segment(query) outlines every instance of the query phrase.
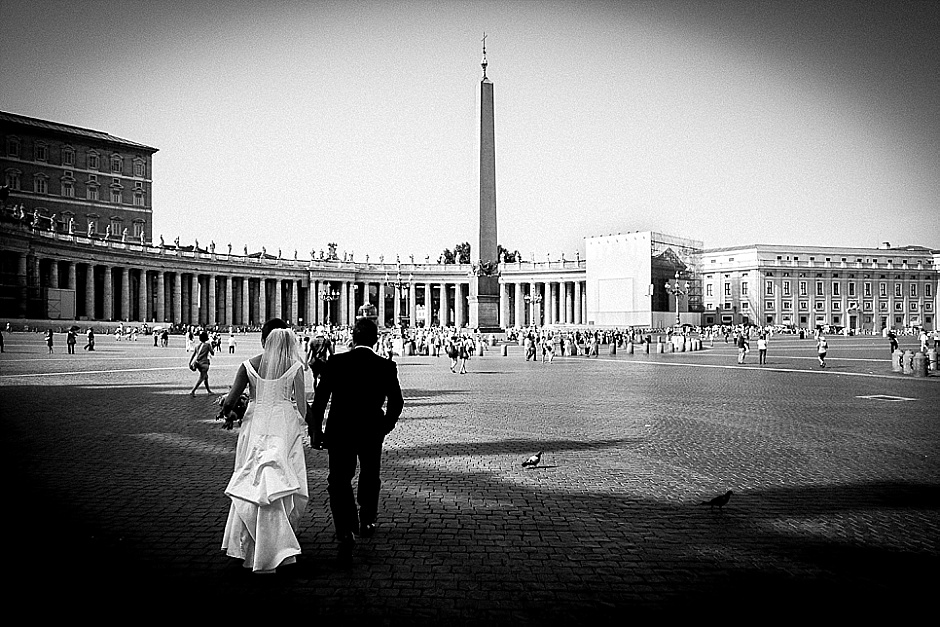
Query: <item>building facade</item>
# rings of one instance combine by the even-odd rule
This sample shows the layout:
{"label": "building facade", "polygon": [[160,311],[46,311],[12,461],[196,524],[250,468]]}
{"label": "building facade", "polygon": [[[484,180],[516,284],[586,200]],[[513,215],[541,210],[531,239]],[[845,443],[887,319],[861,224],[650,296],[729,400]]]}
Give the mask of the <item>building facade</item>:
{"label": "building facade", "polygon": [[112,238],[148,242],[152,241],[152,157],[157,149],[98,131],[0,112],[0,169],[7,192],[6,206],[16,206],[32,219],[36,218],[47,228],[59,233],[78,233],[94,236],[108,235]]}
{"label": "building facade", "polygon": [[927,248],[912,246],[893,248],[887,243],[876,248],[812,247],[762,244],[705,250],[702,256],[701,274],[704,291],[703,324],[739,324],[780,325],[807,328],[825,326],[875,332],[888,328],[900,329],[913,327],[936,328],[937,289],[940,278],[936,263],[937,254]]}

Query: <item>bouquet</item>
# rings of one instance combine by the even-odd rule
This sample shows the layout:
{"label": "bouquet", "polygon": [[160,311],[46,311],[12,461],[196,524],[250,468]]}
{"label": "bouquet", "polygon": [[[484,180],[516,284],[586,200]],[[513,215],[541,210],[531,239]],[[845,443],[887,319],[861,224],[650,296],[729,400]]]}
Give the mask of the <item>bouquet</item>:
{"label": "bouquet", "polygon": [[232,430],[236,421],[237,421],[240,428],[244,416],[247,410],[250,398],[246,390],[236,401],[235,407],[226,414],[224,408],[225,396],[220,396],[218,402],[220,406],[220,410],[215,420],[220,420],[224,419],[223,429]]}

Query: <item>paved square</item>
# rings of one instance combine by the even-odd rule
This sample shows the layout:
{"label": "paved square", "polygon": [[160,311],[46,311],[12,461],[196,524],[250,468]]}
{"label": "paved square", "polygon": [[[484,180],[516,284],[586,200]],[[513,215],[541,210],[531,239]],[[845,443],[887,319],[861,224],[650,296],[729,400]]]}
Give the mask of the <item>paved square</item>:
{"label": "paved square", "polygon": [[[469,375],[450,374],[447,358],[405,357],[398,360],[407,405],[398,427],[386,441],[379,529],[374,538],[358,542],[354,566],[343,570],[336,563],[325,483],[327,452],[307,450],[311,498],[300,535],[302,562],[269,577],[251,575],[219,551],[228,503],[222,491],[231,472],[237,433],[221,430],[212,396],[187,396],[194,379],[178,336],[163,350],[142,337],[137,343],[101,336],[95,353],[64,354],[64,341],[48,356],[41,334],[8,334],[0,368],[5,448],[12,456],[15,483],[4,519],[15,592],[49,594],[63,614],[108,616],[127,605],[141,612],[197,611],[220,616],[232,599],[287,600],[303,615],[375,623],[585,623],[597,618],[636,616],[637,611],[683,612],[718,606],[737,613],[753,606],[777,613],[817,604],[834,612],[865,611],[874,598],[900,614],[930,607],[940,560],[940,377],[916,378],[891,373],[884,340],[833,337],[826,370],[817,367],[812,340],[773,339],[766,366],[757,366],[754,352],[740,368],[733,347],[720,342],[699,353],[609,355],[605,345],[598,359],[557,357],[552,364],[525,362],[517,345],[503,358],[497,348],[469,361]],[[240,338],[238,355],[218,354],[209,373],[214,392],[226,391],[238,363],[256,352],[257,335]],[[723,511],[699,504],[730,489],[735,493]],[[545,455],[536,469],[521,468],[523,459],[542,449]]]}

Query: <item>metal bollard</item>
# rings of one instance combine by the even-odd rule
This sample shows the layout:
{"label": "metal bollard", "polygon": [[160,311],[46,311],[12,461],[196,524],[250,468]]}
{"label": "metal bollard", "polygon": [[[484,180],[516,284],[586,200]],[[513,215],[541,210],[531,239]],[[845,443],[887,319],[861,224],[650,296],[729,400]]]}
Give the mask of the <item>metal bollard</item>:
{"label": "metal bollard", "polygon": [[508,356],[508,345],[504,344],[503,344],[501,348],[501,356],[505,357]]}
{"label": "metal bollard", "polygon": [[922,352],[918,351],[912,358],[912,365],[913,375],[916,377],[926,377],[928,376],[927,372],[928,364],[927,356]]}
{"label": "metal bollard", "polygon": [[900,349],[896,349],[892,354],[892,368],[893,372],[899,373],[903,372],[903,368],[902,364],[903,358],[903,353]]}
{"label": "metal bollard", "polygon": [[609,345],[609,355],[616,355],[617,353],[617,343],[612,341]]}
{"label": "metal bollard", "polygon": [[913,373],[913,352],[910,350],[905,350],[903,354],[902,360],[903,374],[909,375]]}
{"label": "metal bollard", "polygon": [[664,351],[664,345],[661,341],[657,341],[656,348],[656,353],[663,353]]}
{"label": "metal bollard", "polygon": [[634,354],[635,347],[634,346],[633,342],[627,342],[626,346],[626,350],[627,354],[631,355]]}
{"label": "metal bollard", "polygon": [[938,366],[938,353],[936,348],[928,350],[928,363],[929,370],[936,371]]}

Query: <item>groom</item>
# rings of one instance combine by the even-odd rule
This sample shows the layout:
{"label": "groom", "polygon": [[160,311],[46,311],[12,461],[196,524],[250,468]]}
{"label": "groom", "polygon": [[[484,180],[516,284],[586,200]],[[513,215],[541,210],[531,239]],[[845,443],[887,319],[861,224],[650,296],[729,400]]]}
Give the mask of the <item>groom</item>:
{"label": "groom", "polygon": [[[378,356],[372,349],[378,339],[378,330],[374,321],[361,317],[354,326],[352,337],[354,346],[350,351],[333,355],[327,362],[306,418],[311,439],[315,446],[324,441],[329,451],[328,489],[341,560],[350,560],[355,542],[354,535],[357,531],[364,539],[374,535],[377,514],[380,483],[380,464],[384,437],[393,429],[403,409],[403,398],[395,362]],[[354,499],[351,483],[356,471],[357,459],[360,466],[358,486],[358,496]],[[321,428],[327,403],[332,398],[325,434]]]}

